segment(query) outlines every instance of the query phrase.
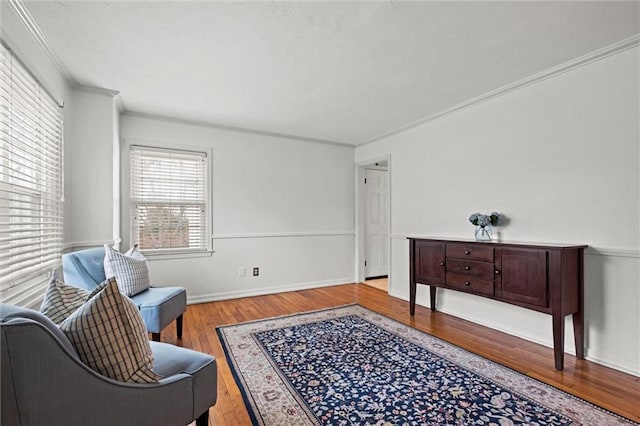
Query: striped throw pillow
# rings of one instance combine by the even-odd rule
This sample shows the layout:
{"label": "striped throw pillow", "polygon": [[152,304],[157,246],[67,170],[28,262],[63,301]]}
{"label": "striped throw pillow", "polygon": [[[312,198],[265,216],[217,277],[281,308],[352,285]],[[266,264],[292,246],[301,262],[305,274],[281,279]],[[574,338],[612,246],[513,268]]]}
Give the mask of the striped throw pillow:
{"label": "striped throw pillow", "polygon": [[120,293],[116,280],[111,278],[100,292],[90,299],[60,324],[60,328],[71,342],[83,362],[98,373],[118,381],[138,383],[157,382],[161,377],[153,372],[153,355],[151,350],[145,325],[136,305],[128,298]]}
{"label": "striped throw pillow", "polygon": [[137,246],[132,247],[129,251],[123,254],[114,249],[108,245],[105,245],[105,251],[104,266],[106,278],[110,278],[115,277],[121,292],[128,296],[133,296],[149,288],[150,284],[149,271],[147,261],[137,248]]}
{"label": "striped throw pillow", "polygon": [[49,318],[58,325],[85,303],[90,293],[88,291],[78,287],[68,285],[59,280],[55,270],[52,275],[47,288],[39,311]]}
{"label": "striped throw pillow", "polygon": [[39,311],[49,318],[58,325],[62,322],[89,299],[99,292],[106,284],[102,283],[91,292],[79,287],[66,284],[58,279],[57,272],[54,270],[47,288]]}

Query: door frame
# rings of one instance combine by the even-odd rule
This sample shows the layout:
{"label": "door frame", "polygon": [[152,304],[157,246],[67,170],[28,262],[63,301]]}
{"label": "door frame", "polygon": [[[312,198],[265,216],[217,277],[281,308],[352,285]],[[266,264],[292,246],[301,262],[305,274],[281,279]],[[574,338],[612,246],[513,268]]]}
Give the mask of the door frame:
{"label": "door frame", "polygon": [[387,254],[388,274],[388,289],[390,289],[392,280],[391,265],[391,239],[392,231],[391,227],[392,219],[392,189],[393,183],[391,177],[391,154],[381,156],[355,163],[355,231],[356,235],[355,248],[355,274],[356,282],[363,282],[365,278],[365,271],[364,264],[366,251],[365,244],[365,238],[366,220],[365,216],[366,206],[366,189],[364,185],[365,171],[366,167],[375,167],[376,163],[386,161],[388,175],[390,204],[389,205],[389,222],[388,245],[389,249]]}

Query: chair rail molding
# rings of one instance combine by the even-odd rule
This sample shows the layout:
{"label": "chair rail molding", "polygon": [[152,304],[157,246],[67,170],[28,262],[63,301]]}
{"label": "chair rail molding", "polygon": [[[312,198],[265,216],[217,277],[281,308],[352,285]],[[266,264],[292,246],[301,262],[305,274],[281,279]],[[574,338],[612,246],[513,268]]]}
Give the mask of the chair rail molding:
{"label": "chair rail molding", "polygon": [[241,233],[219,234],[213,234],[211,238],[215,240],[228,239],[245,239],[268,238],[280,238],[303,237],[323,237],[346,236],[355,236],[355,231],[322,231],[318,232],[312,231],[308,231],[304,232],[285,232],[263,233]]}
{"label": "chair rail molding", "polygon": [[63,243],[62,249],[63,253],[74,251],[81,249],[99,246],[110,245],[119,246],[123,240],[120,238],[115,239],[107,240],[81,241],[72,241]]}
{"label": "chair rail molding", "polygon": [[[640,258],[640,248],[623,248],[617,247],[595,246],[589,245],[589,247],[585,249],[585,255],[598,256],[624,257],[629,258]],[[410,233],[404,234],[398,233],[390,234],[391,239],[398,240],[405,240],[411,236],[422,235],[419,233]],[[453,236],[446,236],[430,235],[430,237],[437,238],[435,237],[449,238]],[[509,241],[516,243],[520,241]],[[542,241],[541,244],[545,244]]]}

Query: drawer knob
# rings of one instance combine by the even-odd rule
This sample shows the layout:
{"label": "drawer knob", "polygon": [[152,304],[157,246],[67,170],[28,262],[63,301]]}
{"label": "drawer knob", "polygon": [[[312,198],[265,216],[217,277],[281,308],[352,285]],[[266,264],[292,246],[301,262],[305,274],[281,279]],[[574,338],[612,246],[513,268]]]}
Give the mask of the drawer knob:
{"label": "drawer knob", "polygon": [[470,266],[465,266],[464,269],[468,271],[469,269],[470,271]]}
{"label": "drawer knob", "polygon": [[440,266],[445,266],[445,263],[444,262],[440,262]]}
{"label": "drawer knob", "polygon": [[468,286],[472,285],[471,284],[469,281],[465,281],[465,285]]}
{"label": "drawer knob", "polygon": [[501,273],[500,272],[499,270],[495,270],[495,274],[497,275]]}
{"label": "drawer knob", "polygon": [[469,250],[465,250],[464,252],[466,255],[470,254],[470,251]]}

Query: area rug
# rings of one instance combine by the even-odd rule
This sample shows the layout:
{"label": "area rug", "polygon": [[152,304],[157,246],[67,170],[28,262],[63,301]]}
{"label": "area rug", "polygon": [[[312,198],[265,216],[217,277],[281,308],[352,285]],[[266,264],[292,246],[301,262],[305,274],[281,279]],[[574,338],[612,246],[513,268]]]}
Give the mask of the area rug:
{"label": "area rug", "polygon": [[227,358],[254,425],[524,425],[598,425],[637,424],[550,386],[358,305],[349,305],[336,308],[250,322],[216,328]]}

